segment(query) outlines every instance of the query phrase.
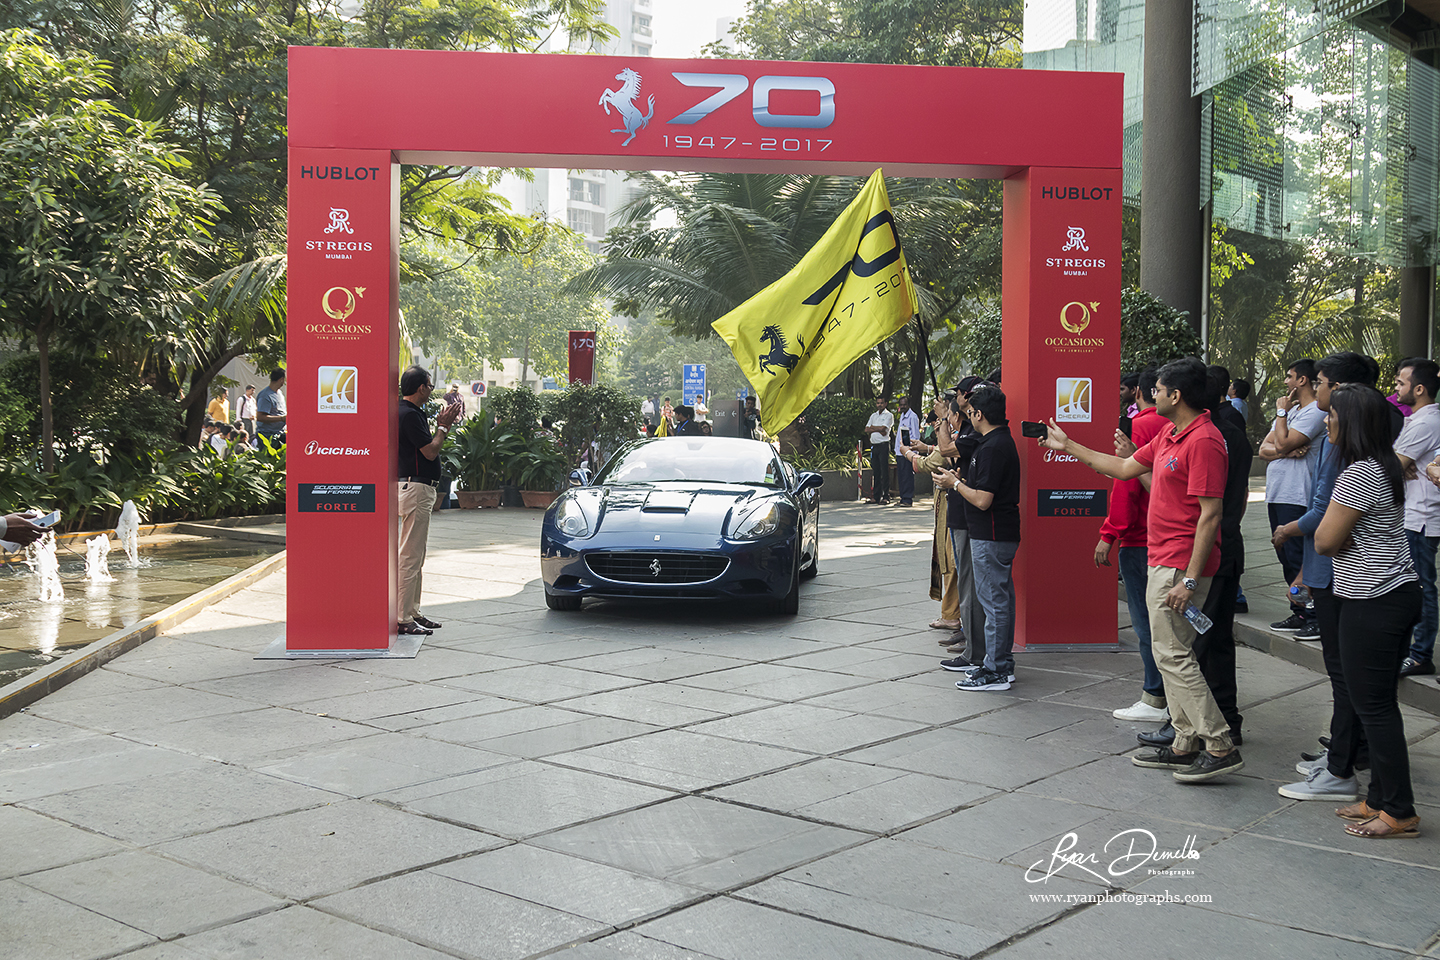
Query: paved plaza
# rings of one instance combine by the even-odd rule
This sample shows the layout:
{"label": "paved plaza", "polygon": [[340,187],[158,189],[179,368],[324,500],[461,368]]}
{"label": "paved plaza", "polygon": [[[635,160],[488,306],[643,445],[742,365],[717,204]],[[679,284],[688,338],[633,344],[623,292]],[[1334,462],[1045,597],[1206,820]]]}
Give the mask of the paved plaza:
{"label": "paved plaza", "polygon": [[[722,606],[593,604],[578,614],[546,611],[537,572],[538,511],[443,511],[433,524],[424,611],[445,623],[415,659],[304,663],[252,659],[278,635],[285,612],[284,573],[272,576],[0,723],[0,955],[25,960],[256,958],[379,960],[553,956],[567,960],[920,960],[927,957],[1440,958],[1440,719],[1405,707],[1424,837],[1406,842],[1348,838],[1330,803],[1295,803],[1275,793],[1328,722],[1328,681],[1306,668],[1244,648],[1239,653],[1246,770],[1226,781],[1192,787],[1130,764],[1138,726],[1109,715],[1139,697],[1140,658],[1130,650],[1021,654],[1009,693],[962,693],[938,666],[937,605],[927,598],[931,510],[824,505],[821,575],[802,589],[801,616],[785,618]],[[343,558],[337,558],[334,604],[346,603]]]}

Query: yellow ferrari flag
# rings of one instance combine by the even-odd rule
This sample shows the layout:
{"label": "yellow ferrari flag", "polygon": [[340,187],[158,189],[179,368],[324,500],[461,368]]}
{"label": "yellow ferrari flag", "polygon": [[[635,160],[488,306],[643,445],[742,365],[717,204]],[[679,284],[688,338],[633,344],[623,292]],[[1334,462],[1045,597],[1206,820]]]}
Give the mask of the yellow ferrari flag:
{"label": "yellow ferrari flag", "polygon": [[916,295],[900,245],[881,170],[876,170],[856,198],[790,272],[711,325],[728,345],[759,398],[763,430],[778,436],[841,371],[907,323],[918,307]]}

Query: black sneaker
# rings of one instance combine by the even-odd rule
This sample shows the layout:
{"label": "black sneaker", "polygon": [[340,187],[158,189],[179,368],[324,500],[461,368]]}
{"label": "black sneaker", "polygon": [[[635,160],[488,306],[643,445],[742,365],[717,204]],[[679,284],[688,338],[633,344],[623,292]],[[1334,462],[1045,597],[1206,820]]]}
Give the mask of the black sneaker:
{"label": "black sneaker", "polygon": [[1137,733],[1137,740],[1142,746],[1153,747],[1168,747],[1173,744],[1175,737],[1175,730],[1172,723],[1167,721],[1159,730]]}
{"label": "black sneaker", "polygon": [[1306,626],[1306,620],[1302,614],[1293,613],[1284,620],[1270,623],[1270,630],[1282,632],[1297,632]]}
{"label": "black sneaker", "polygon": [[978,665],[971,662],[964,655],[958,655],[952,659],[941,661],[942,668],[948,671],[969,673],[973,671]]}
{"label": "black sneaker", "polygon": [[985,669],[980,668],[955,684],[958,689],[972,691],[1001,691],[1008,690],[1011,685],[1010,680],[1006,677]]}
{"label": "black sneaker", "polygon": [[1218,777],[1237,772],[1245,766],[1238,750],[1234,750],[1222,757],[1217,757],[1207,751],[1201,750],[1194,763],[1182,770],[1176,770],[1172,775],[1175,780],[1185,783],[1195,783],[1207,781]]}
{"label": "black sneaker", "polygon": [[1294,639],[1298,641],[1318,641],[1321,639],[1317,621],[1307,621],[1303,627],[1295,634]]}
{"label": "black sneaker", "polygon": [[1433,660],[1420,661],[1412,656],[1406,658],[1402,663],[1399,673],[1401,677],[1416,675],[1432,675],[1436,673]]}
{"label": "black sneaker", "polygon": [[1248,602],[1241,601],[1236,603],[1234,613],[1242,613],[1249,614],[1249,609]]}
{"label": "black sneaker", "polygon": [[1195,764],[1199,758],[1199,752],[1184,754],[1177,754],[1169,746],[1163,746],[1152,750],[1139,753],[1132,757],[1132,763],[1137,766],[1151,768],[1178,770],[1187,769]]}

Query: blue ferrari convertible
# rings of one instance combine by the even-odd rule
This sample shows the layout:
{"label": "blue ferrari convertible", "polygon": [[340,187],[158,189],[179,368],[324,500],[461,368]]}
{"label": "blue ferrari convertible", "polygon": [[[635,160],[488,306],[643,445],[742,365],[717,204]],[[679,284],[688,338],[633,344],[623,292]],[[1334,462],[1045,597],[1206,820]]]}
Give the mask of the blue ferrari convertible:
{"label": "blue ferrari convertible", "polygon": [[818,573],[819,473],[797,473],[770,444],[754,440],[716,437],[672,437],[637,441],[623,448],[591,481],[571,488],[555,501],[544,516],[540,545],[542,573],[548,608],[578,611],[584,598],[703,599],[761,602],[789,615],[798,612],[799,581]]}

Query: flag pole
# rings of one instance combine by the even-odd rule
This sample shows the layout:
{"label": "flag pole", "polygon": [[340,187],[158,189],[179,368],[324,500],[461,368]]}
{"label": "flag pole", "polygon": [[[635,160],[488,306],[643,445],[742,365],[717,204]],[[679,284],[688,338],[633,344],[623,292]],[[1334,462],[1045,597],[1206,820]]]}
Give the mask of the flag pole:
{"label": "flag pole", "polygon": [[929,372],[936,399],[940,396],[938,382],[928,348],[928,340],[918,310],[914,317],[918,333],[918,341],[925,358],[926,365]]}

